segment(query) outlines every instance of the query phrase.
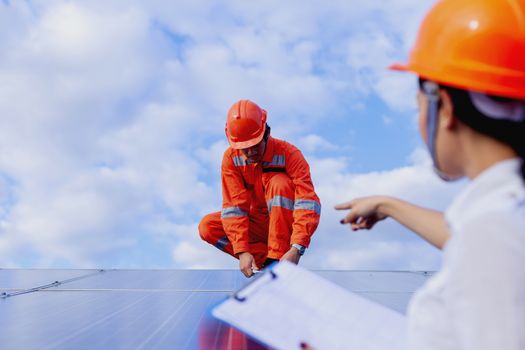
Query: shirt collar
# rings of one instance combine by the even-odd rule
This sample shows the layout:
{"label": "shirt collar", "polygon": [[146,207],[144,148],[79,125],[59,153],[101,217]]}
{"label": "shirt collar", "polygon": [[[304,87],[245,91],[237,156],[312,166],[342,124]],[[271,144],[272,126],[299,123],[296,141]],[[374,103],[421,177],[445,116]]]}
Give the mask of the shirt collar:
{"label": "shirt collar", "polygon": [[482,202],[481,199],[501,190],[509,186],[514,186],[517,180],[521,182],[519,171],[521,164],[521,158],[513,158],[507,160],[501,161],[493,165],[481,173],[464,189],[460,193],[454,200],[445,213],[445,217],[449,223],[459,223],[469,217],[471,213],[479,210],[476,205]]}

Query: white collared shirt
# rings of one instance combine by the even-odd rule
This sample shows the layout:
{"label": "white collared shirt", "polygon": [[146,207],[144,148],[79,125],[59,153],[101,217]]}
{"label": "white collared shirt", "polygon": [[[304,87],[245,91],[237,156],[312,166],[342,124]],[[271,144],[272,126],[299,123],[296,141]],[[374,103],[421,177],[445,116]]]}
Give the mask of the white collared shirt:
{"label": "white collared shirt", "polygon": [[445,214],[452,235],[444,248],[443,265],[441,271],[429,280],[414,296],[409,307],[409,341],[413,350],[439,349],[444,350],[525,350],[525,187],[519,172],[521,160],[513,159],[500,162],[478,175],[454,201]]}

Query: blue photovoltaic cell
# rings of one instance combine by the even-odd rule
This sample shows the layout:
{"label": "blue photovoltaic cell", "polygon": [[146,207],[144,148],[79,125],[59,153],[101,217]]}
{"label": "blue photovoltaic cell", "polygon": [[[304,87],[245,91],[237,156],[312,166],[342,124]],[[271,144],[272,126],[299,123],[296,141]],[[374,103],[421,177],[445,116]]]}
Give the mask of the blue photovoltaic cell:
{"label": "blue photovoltaic cell", "polygon": [[[209,349],[221,348],[234,349],[240,338],[244,337],[227,326],[211,319],[208,309],[249,281],[237,270],[36,270],[0,269],[0,292],[11,296],[0,298],[0,344],[1,350],[18,349]],[[404,312],[409,299],[414,291],[429,277],[428,273],[416,272],[359,271],[316,271],[319,275],[361,295],[398,311]],[[251,342],[249,348],[265,349],[248,339],[241,339],[244,343]]]}

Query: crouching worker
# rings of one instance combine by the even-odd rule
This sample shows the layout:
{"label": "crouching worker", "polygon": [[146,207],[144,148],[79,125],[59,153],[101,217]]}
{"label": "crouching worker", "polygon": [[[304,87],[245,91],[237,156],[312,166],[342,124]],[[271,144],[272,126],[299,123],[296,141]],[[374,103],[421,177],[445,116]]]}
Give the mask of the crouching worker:
{"label": "crouching worker", "polygon": [[321,205],[311,180],[309,166],[299,149],[289,143],[270,137],[270,128],[266,123],[267,113],[252,101],[240,100],[231,107],[227,115],[226,134],[230,146],[224,153],[221,170],[223,203],[221,212],[217,212],[206,215],[199,224],[199,232],[202,239],[219,249],[239,259],[240,271],[249,278],[257,270],[276,260],[287,260],[297,264],[309,245],[311,237],[319,224]]}

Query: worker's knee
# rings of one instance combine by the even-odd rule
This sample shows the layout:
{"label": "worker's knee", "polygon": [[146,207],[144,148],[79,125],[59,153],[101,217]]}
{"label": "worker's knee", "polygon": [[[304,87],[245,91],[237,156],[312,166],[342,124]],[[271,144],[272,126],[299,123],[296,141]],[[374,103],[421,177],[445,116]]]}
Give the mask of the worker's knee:
{"label": "worker's knee", "polygon": [[284,174],[275,174],[269,182],[269,189],[274,195],[279,194],[293,194],[295,187],[291,179],[288,175]]}
{"label": "worker's knee", "polygon": [[213,216],[215,216],[213,214],[209,214],[205,216],[204,216],[200,222],[198,228],[199,234],[202,240],[207,241],[205,242],[210,242],[212,235]]}

